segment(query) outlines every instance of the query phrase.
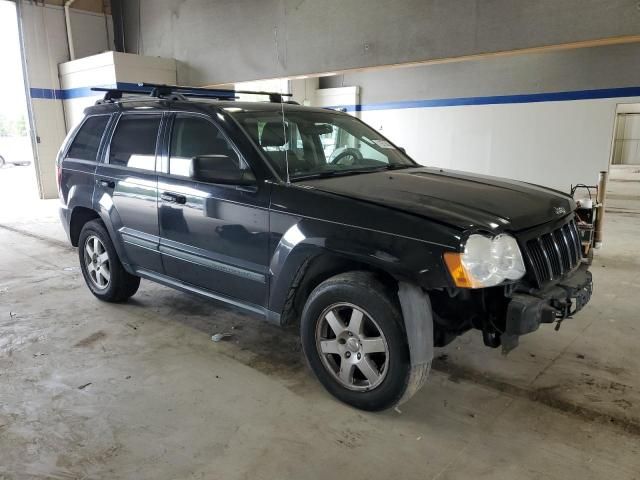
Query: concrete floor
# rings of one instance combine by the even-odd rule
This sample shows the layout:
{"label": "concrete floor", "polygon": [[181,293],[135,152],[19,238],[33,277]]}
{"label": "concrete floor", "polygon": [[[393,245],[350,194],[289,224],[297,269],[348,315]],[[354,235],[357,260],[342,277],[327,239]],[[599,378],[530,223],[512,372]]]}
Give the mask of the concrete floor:
{"label": "concrete floor", "polygon": [[[589,306],[574,319],[566,321],[559,333],[548,327],[522,339],[521,346],[506,357],[482,346],[478,332],[471,332],[439,352],[428,385],[397,411],[368,415],[335,402],[314,380],[304,364],[295,332],[280,330],[250,316],[147,282],[127,305],[110,305],[97,301],[84,286],[75,251],[67,246],[55,213],[56,202],[23,202],[20,211],[15,208],[20,183],[30,170],[17,168],[0,170],[0,478],[123,479],[309,479],[345,476],[352,478],[452,479],[456,478],[553,479],[640,479],[640,361],[638,357],[640,276],[639,235],[640,168],[621,173],[621,181],[613,181],[605,244],[593,265],[597,292]],[[213,343],[210,334],[225,331],[234,333],[230,341]]]}

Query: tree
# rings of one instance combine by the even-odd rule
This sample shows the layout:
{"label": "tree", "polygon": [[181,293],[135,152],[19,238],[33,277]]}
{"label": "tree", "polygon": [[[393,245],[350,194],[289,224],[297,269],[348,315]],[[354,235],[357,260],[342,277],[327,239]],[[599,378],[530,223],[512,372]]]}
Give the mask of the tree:
{"label": "tree", "polygon": [[27,127],[25,117],[26,116],[22,115],[14,122],[15,127],[14,130],[14,135],[24,137],[22,136],[27,136]]}
{"label": "tree", "polygon": [[10,135],[10,123],[6,117],[5,115],[0,114],[0,137],[5,137]]}
{"label": "tree", "polygon": [[16,118],[7,118],[7,115],[0,114],[0,137],[15,136],[20,136],[22,137],[27,135],[27,126],[25,116],[21,115]]}

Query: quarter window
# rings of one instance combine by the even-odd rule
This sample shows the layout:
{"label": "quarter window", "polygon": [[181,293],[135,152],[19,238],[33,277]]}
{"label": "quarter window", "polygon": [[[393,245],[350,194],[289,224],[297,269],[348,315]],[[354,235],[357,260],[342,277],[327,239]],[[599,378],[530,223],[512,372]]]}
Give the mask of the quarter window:
{"label": "quarter window", "polygon": [[198,156],[217,156],[222,155],[227,156],[233,160],[238,169],[248,169],[248,167],[235,151],[230,143],[216,126],[204,118],[186,115],[177,115],[174,121],[171,138],[169,166],[169,173],[173,175],[190,177],[190,171],[191,159]]}
{"label": "quarter window", "polygon": [[156,146],[161,115],[131,114],[120,117],[110,145],[109,162],[111,164],[152,171],[155,170],[155,162]]}
{"label": "quarter window", "polygon": [[68,158],[92,161],[96,161],[101,139],[109,119],[109,115],[101,115],[87,118],[80,128],[71,145],[67,154]]}

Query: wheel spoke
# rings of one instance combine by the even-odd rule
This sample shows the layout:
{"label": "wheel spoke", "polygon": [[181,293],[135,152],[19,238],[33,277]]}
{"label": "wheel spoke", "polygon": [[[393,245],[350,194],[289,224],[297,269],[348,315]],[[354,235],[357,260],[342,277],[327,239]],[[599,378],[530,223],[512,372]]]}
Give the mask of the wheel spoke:
{"label": "wheel spoke", "polygon": [[95,271],[95,265],[90,261],[87,265],[87,269],[89,273],[91,273]]}
{"label": "wheel spoke", "polygon": [[363,312],[358,309],[353,308],[351,314],[348,329],[352,332],[357,335],[361,334],[363,326]]}
{"label": "wheel spoke", "polygon": [[380,375],[376,366],[373,361],[366,356],[365,355],[357,365],[358,368],[367,379],[372,386],[378,379]]}
{"label": "wheel spoke", "polygon": [[341,319],[340,319],[335,315],[334,311],[330,311],[326,314],[325,319],[331,328],[336,336],[340,335],[346,328],[344,324]]}
{"label": "wheel spoke", "polygon": [[353,374],[355,366],[351,363],[346,361],[347,360],[342,360],[340,366],[339,377],[345,384],[350,385],[353,383]]}
{"label": "wheel spoke", "polygon": [[334,340],[324,340],[320,342],[321,351],[325,354],[339,354],[338,348],[338,344],[337,340],[333,339]]}
{"label": "wheel spoke", "polygon": [[90,244],[90,242],[87,242],[85,246],[85,250],[89,257],[92,257],[94,252],[93,248]]}
{"label": "wheel spoke", "polygon": [[93,240],[93,252],[97,254],[100,253],[99,250],[100,243],[97,237],[94,237]]}
{"label": "wheel spoke", "polygon": [[104,285],[103,278],[100,272],[96,272],[96,282],[99,287],[103,287]]}
{"label": "wheel spoke", "polygon": [[367,354],[372,353],[377,353],[386,352],[384,341],[381,337],[371,337],[367,338],[361,338],[362,349],[363,353]]}
{"label": "wheel spoke", "polygon": [[110,272],[109,267],[105,266],[107,265],[102,265],[99,274],[104,278],[105,282],[105,284],[109,282],[110,278]]}
{"label": "wheel spoke", "polygon": [[105,251],[98,256],[98,261],[100,264],[104,264],[109,260],[108,255],[109,254]]}

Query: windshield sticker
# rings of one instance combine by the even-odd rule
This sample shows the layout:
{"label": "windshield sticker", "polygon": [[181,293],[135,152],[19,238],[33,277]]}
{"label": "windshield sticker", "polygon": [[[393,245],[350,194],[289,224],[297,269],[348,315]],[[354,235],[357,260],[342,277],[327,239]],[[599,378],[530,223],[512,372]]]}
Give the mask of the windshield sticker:
{"label": "windshield sticker", "polygon": [[393,145],[391,145],[388,141],[384,140],[373,140],[374,143],[381,148],[386,149],[394,149]]}

